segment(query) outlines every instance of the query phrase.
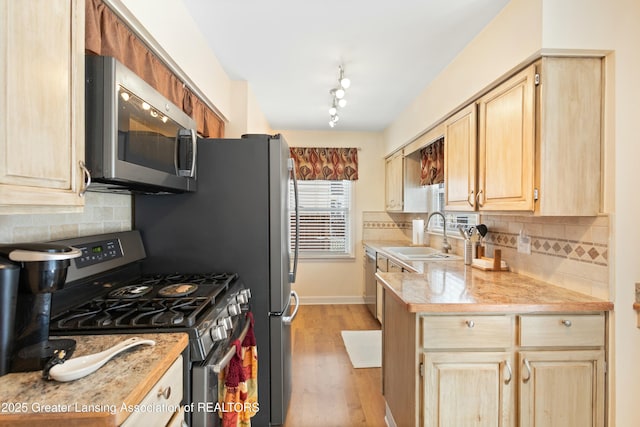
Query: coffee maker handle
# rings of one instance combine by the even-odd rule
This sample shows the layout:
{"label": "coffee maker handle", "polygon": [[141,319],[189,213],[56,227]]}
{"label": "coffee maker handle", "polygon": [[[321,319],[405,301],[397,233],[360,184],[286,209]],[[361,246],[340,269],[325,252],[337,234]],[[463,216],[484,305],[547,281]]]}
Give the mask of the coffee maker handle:
{"label": "coffee maker handle", "polygon": [[63,252],[43,252],[35,250],[23,249],[21,248],[10,251],[8,256],[11,261],[22,262],[47,261],[53,261],[70,259],[78,257],[82,255],[82,250],[73,247],[69,247],[71,250]]}

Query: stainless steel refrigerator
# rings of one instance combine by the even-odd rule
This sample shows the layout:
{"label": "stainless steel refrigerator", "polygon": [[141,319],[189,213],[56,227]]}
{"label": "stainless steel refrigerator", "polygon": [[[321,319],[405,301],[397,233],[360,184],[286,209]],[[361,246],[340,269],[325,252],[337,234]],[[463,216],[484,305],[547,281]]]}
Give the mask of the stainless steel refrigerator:
{"label": "stainless steel refrigerator", "polygon": [[[147,253],[143,268],[144,272],[202,272],[207,271],[236,272],[252,293],[251,306],[254,316],[258,355],[258,392],[259,412],[251,419],[254,426],[280,425],[284,422],[291,394],[291,334],[290,325],[298,305],[297,295],[291,289],[297,266],[297,243],[292,255],[289,249],[291,231],[289,213],[290,188],[295,188],[295,174],[286,141],[279,135],[246,135],[239,139],[201,139],[197,145],[197,192],[177,195],[135,195],[134,200],[134,227],[141,232]],[[290,307],[291,300],[296,304],[294,308]]]}

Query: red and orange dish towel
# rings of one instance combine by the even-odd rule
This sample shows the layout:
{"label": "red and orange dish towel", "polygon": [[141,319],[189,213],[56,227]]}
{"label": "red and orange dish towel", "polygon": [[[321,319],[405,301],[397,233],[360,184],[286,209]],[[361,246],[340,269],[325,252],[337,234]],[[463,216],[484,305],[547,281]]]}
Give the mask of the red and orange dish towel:
{"label": "red and orange dish towel", "polygon": [[248,311],[246,315],[250,323],[244,341],[235,340],[232,344],[236,347],[236,351],[226,368],[221,371],[218,378],[219,402],[222,409],[219,413],[223,427],[247,427],[251,425],[251,419],[259,409],[257,397],[257,350],[254,331],[254,321],[252,313]]}

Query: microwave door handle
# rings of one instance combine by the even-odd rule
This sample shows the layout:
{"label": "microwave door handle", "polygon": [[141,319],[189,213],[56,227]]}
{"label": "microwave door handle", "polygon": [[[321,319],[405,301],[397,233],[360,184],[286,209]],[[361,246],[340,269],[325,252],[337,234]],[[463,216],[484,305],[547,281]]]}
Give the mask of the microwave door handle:
{"label": "microwave door handle", "polygon": [[[174,154],[174,165],[177,176],[184,176],[194,178],[195,176],[196,161],[197,155],[197,137],[195,129],[180,129],[176,137],[175,149]],[[192,155],[191,168],[182,172],[179,167],[179,158],[180,146],[183,136],[189,136],[191,140],[192,148]]]}

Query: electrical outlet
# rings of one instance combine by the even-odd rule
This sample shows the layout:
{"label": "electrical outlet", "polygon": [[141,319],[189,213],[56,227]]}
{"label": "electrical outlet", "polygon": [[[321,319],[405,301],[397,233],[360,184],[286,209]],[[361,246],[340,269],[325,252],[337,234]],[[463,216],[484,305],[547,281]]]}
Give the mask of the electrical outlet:
{"label": "electrical outlet", "polygon": [[517,249],[518,253],[521,253],[529,255],[531,254],[531,238],[525,234],[524,230],[520,230]]}

